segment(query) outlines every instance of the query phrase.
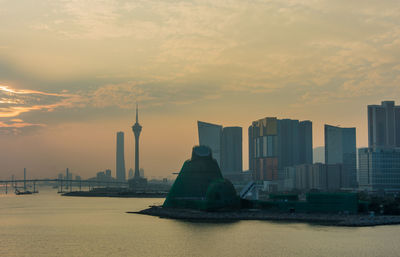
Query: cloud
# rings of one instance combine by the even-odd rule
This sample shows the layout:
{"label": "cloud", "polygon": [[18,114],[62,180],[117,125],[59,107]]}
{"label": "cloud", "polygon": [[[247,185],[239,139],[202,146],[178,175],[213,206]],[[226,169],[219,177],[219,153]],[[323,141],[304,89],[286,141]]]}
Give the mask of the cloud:
{"label": "cloud", "polygon": [[17,135],[21,134],[25,131],[35,129],[42,127],[43,127],[47,126],[43,124],[39,124],[24,122],[19,119],[14,119],[10,121],[12,122],[4,122],[0,121],[0,135]]}
{"label": "cloud", "polygon": [[[350,101],[352,97],[369,96],[379,91],[382,95],[392,93],[400,81],[399,59],[400,35],[399,1],[369,1],[360,5],[358,1],[284,0],[262,0],[248,1],[228,0],[182,1],[66,0],[55,0],[42,5],[44,12],[35,19],[29,18],[29,28],[39,30],[31,47],[43,46],[44,52],[36,51],[34,66],[38,66],[36,62],[45,56],[44,62],[62,71],[70,69],[85,70],[91,77],[109,79],[96,89],[81,89],[82,101],[96,108],[115,106],[119,108],[132,108],[136,100],[149,105],[188,104],[206,99],[222,97],[229,92],[236,92],[257,95],[280,91],[284,95],[293,95],[290,101],[310,105],[313,101],[302,102],[302,96],[314,96],[321,99],[338,96]],[[28,105],[32,109],[8,108],[9,116],[26,110],[47,109],[41,105]],[[0,99],[0,104],[19,105],[20,97],[16,99]],[[23,54],[17,62],[28,63],[22,59],[29,55]],[[64,55],[54,66],[56,56]],[[46,42],[38,42],[42,35]],[[22,51],[7,51],[14,54]],[[63,45],[58,49],[52,45]],[[49,53],[49,49],[53,49],[55,54]]]}
{"label": "cloud", "polygon": [[21,90],[14,89],[8,86],[4,86],[0,85],[0,118],[9,118],[16,117],[23,113],[42,110],[48,111],[52,111],[57,108],[62,107],[72,107],[76,103],[80,102],[80,97],[78,95],[68,94],[49,93],[38,91],[25,89]]}
{"label": "cloud", "polygon": [[171,81],[155,82],[128,82],[116,84],[110,84],[100,87],[92,92],[88,93],[86,102],[97,108],[102,108],[115,106],[124,109],[133,109],[136,102],[140,102],[140,105],[146,107],[177,105],[186,105],[205,100],[216,99],[219,97],[222,92],[218,87],[219,86],[200,85],[195,86],[186,84],[175,83]]}
{"label": "cloud", "polygon": [[0,85],[0,119],[4,120],[6,121],[0,121],[0,128],[5,135],[6,131],[12,132],[12,134],[19,134],[15,132],[22,128],[31,127],[42,127],[46,124],[25,122],[18,117],[23,114],[35,111],[42,111],[51,112],[58,108],[65,107],[63,108],[73,107],[81,103],[81,97],[77,95],[64,93],[51,93],[34,90],[24,89],[15,89],[9,86]]}

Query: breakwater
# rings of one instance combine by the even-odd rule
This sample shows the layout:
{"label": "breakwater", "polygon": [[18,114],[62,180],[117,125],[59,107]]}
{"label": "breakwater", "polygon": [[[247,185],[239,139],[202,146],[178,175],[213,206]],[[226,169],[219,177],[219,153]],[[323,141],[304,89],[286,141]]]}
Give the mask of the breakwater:
{"label": "breakwater", "polygon": [[187,209],[162,208],[161,206],[151,206],[150,208],[135,212],[127,212],[138,214],[156,216],[162,218],[177,219],[209,222],[222,221],[257,220],[279,221],[300,222],[320,224],[334,226],[362,227],[365,226],[391,225],[400,224],[400,216],[388,216],[384,215],[380,216],[337,214],[311,213],[288,213],[274,212],[256,209],[246,209],[234,211],[229,211],[209,212]]}
{"label": "breakwater", "polygon": [[111,192],[105,191],[75,191],[71,192],[63,193],[62,196],[66,196],[85,197],[111,197],[132,198],[165,198],[167,194],[166,192],[131,192],[127,191],[115,192],[109,191]]}

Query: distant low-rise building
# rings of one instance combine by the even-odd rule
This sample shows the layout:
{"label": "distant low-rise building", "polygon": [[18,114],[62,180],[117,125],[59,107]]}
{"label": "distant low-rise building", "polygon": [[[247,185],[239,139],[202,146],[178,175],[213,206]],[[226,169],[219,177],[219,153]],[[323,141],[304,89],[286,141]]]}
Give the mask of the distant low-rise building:
{"label": "distant low-rise building", "polygon": [[344,188],[342,181],[343,175],[343,164],[333,164],[329,165],[320,163],[316,163],[314,164],[303,164],[290,167],[285,167],[282,174],[282,178],[279,183],[280,186],[279,191],[289,191],[294,190],[307,191],[311,190],[328,191],[338,191]]}
{"label": "distant low-rise building", "polygon": [[109,182],[113,180],[112,176],[111,175],[111,171],[110,169],[106,169],[108,170],[97,172],[96,175],[96,180],[98,181],[105,182]]}
{"label": "distant low-rise building", "polygon": [[134,172],[132,168],[130,168],[128,174],[128,179],[133,178],[134,174]]}

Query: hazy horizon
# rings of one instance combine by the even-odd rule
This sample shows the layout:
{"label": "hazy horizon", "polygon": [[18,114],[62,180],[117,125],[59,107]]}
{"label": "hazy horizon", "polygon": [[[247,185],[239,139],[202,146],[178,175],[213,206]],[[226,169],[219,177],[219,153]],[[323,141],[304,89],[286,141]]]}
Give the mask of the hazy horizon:
{"label": "hazy horizon", "polygon": [[21,178],[25,166],[30,177],[54,177],[66,169],[85,178],[95,176],[96,172],[110,168],[115,176],[116,132],[125,131],[125,153],[126,171],[133,167],[134,139],[131,127],[135,118],[135,102],[139,103],[139,121],[143,128],[140,138],[140,154],[141,166],[148,177],[166,177],[179,170],[185,160],[190,157],[192,147],[198,143],[196,120],[228,126],[243,126],[243,158],[244,170],[248,167],[248,142],[247,129],[252,121],[265,117],[289,118],[313,121],[313,148],[324,145],[323,125],[326,124],[357,128],[357,147],[367,146],[367,104],[379,104],[385,100],[393,100],[400,105],[400,3],[396,1],[346,1],[292,0],[240,1],[234,0],[212,1],[142,1],[104,0],[100,2],[64,0],[20,1],[0,0],[0,146],[0,178],[8,178],[13,174]]}

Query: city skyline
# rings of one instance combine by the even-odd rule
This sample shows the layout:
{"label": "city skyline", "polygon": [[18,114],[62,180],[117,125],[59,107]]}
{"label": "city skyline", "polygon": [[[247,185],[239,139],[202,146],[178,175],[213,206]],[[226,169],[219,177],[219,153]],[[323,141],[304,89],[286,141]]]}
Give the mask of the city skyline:
{"label": "city skyline", "polygon": [[[245,142],[248,137],[247,131],[243,131],[243,164],[248,165],[247,159],[248,157],[248,147],[245,145],[249,142]],[[104,166],[97,169],[98,170],[91,169],[91,172],[87,172],[74,168],[73,168],[76,173],[83,174],[84,177],[90,177],[99,170],[108,169],[113,166]],[[158,174],[150,174],[150,177],[159,178],[168,177],[172,177],[170,172],[163,172]],[[129,141],[127,146],[123,148],[126,153],[130,151]],[[20,170],[15,170],[14,172],[10,172],[10,174],[17,175],[20,173]],[[362,148],[368,145],[360,145],[357,140],[357,148]],[[198,145],[199,141],[195,139],[193,145]],[[313,132],[313,142],[315,138],[314,128],[312,128]],[[134,161],[133,161],[130,167],[135,168]],[[249,169],[249,166],[244,166],[243,170]],[[62,167],[56,172],[59,172],[66,168]],[[315,146],[313,143],[313,149],[317,148],[321,146]],[[132,151],[131,157],[135,155],[135,151]],[[131,158],[127,158],[127,162],[130,162]],[[114,168],[115,166],[115,156],[113,160],[114,162]],[[114,174],[116,171],[111,168]],[[134,144],[132,144],[131,148],[134,148]],[[368,104],[366,107],[370,106],[372,104]],[[367,108],[365,108],[365,112],[367,112]],[[367,137],[365,141],[369,141]],[[323,143],[322,147],[326,147]],[[180,158],[185,160],[185,157]],[[50,173],[49,172],[50,176],[54,173]],[[241,124],[238,121],[237,124]],[[338,127],[344,127],[339,125]],[[30,174],[34,176],[36,174]],[[196,135],[193,136],[196,138]],[[134,141],[134,138],[131,139]],[[385,100],[379,101],[381,102]],[[119,131],[123,133],[125,132]],[[322,125],[325,126],[326,124]],[[358,139],[358,133],[357,136]],[[210,124],[212,123],[207,123]],[[132,132],[132,127],[131,130]]]}
{"label": "city skyline", "polygon": [[[188,149],[198,143],[196,137],[196,120],[206,120],[213,123],[247,128],[251,121],[264,117],[292,118],[313,121],[313,146],[323,146],[323,125],[328,124],[357,128],[357,147],[368,146],[366,106],[386,100],[400,101],[400,85],[399,53],[400,31],[399,6],[397,1],[371,1],[361,4],[355,1],[338,2],[277,0],[250,2],[233,0],[220,2],[210,1],[167,2],[155,1],[132,3],[125,1],[106,0],[94,4],[89,1],[44,0],[36,4],[26,0],[15,1],[3,0],[0,9],[0,127],[2,177],[17,174],[26,166],[36,176],[49,177],[68,168],[86,177],[100,170],[115,167],[114,134],[118,130],[125,133],[126,168],[133,167],[133,136],[130,128],[134,115],[135,101],[140,104],[146,131],[141,137],[141,163],[147,174],[162,177],[177,171],[183,161],[189,158]],[[243,168],[248,169],[247,134],[243,133]]]}
{"label": "city skyline", "polygon": [[304,257],[335,256],[399,256],[400,201],[400,0],[216,0],[0,0],[0,256],[66,257],[169,256],[179,257],[194,256],[293,256]]}

